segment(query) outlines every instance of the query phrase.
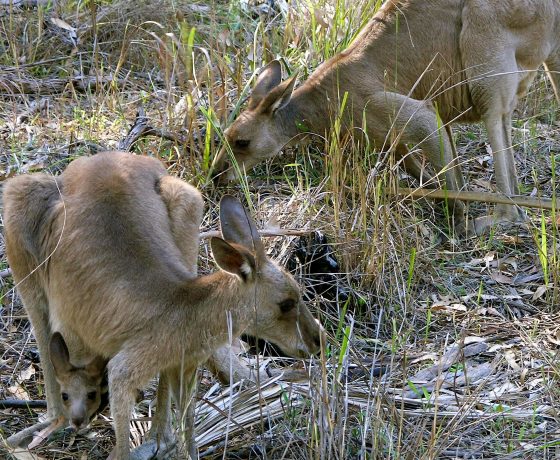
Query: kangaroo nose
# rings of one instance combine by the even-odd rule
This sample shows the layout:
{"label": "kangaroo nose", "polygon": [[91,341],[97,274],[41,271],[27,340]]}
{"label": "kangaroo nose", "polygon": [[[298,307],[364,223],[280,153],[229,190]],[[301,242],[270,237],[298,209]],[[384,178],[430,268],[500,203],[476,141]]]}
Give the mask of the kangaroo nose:
{"label": "kangaroo nose", "polygon": [[214,169],[212,179],[215,186],[227,185],[227,183],[231,181],[231,175],[229,171],[229,163],[225,161],[222,165],[222,169],[218,170],[219,169]]}
{"label": "kangaroo nose", "polygon": [[213,165],[212,178],[215,185],[219,185],[219,184],[224,182],[226,178],[224,172],[229,168],[229,164],[227,150],[225,146],[221,148],[218,154],[214,160]]}
{"label": "kangaroo nose", "polygon": [[319,334],[317,334],[314,338],[314,344],[316,348],[314,351],[317,352],[321,349],[321,338]]}
{"label": "kangaroo nose", "polygon": [[317,355],[326,344],[327,342],[327,337],[325,329],[322,327],[320,323],[316,320],[319,326],[319,330],[317,334],[314,335],[313,340],[314,344],[316,348],[312,353]]}
{"label": "kangaroo nose", "polygon": [[85,418],[81,416],[79,417],[72,417],[71,421],[71,425],[76,431],[80,430],[83,426],[85,422]]}

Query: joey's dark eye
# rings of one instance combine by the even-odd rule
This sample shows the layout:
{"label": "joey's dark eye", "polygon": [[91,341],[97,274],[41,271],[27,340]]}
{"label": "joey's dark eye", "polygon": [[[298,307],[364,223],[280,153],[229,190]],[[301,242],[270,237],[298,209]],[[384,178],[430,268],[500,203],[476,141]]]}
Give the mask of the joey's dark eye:
{"label": "joey's dark eye", "polygon": [[241,139],[237,139],[236,141],[235,139],[234,146],[237,148],[244,149],[242,148],[247,148],[250,144],[250,140]]}
{"label": "joey's dark eye", "polygon": [[88,392],[87,395],[88,400],[93,401],[96,399],[97,393],[96,391],[91,391],[93,392]]}
{"label": "joey's dark eye", "polygon": [[296,301],[292,299],[287,299],[279,303],[279,306],[282,313],[286,313],[292,310],[296,305]]}
{"label": "joey's dark eye", "polygon": [[62,400],[66,402],[67,400],[68,402],[69,397],[67,393],[63,392],[62,394],[61,392]]}

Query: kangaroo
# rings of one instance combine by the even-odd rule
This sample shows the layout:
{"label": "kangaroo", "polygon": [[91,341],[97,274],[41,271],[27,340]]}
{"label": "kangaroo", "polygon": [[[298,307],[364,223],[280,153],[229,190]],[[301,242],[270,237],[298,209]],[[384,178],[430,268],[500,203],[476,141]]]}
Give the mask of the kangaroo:
{"label": "kangaroo", "polygon": [[[34,436],[27,447],[31,449],[37,446],[52,433],[65,427],[68,421],[72,429],[78,431],[87,426],[91,418],[106,407],[108,403],[108,393],[106,367],[107,361],[100,357],[93,357],[84,365],[76,365],[76,356],[71,360],[67,344],[60,332],[55,332],[51,337],[49,345],[50,359],[56,380],[59,385],[63,408],[63,414],[59,417],[46,423],[40,423],[32,427],[33,430],[22,430],[26,433],[24,437]],[[9,439],[7,444],[11,444]]]}
{"label": "kangaroo", "polygon": [[[159,372],[158,408],[153,425],[159,456],[173,442],[169,438],[169,395],[181,400],[182,382],[192,382],[198,364],[205,361],[217,349],[244,332],[268,339],[292,356],[312,355],[321,348],[322,329],[302,302],[298,285],[292,277],[267,257],[254,223],[240,203],[231,197],[225,196],[219,205],[223,238],[211,238],[211,248],[220,271],[198,278],[183,254],[196,248],[204,203],[196,188],[166,174],[164,166],[156,160],[119,152],[111,152],[73,161],[61,176],[54,178],[44,174],[21,176],[8,180],[4,187],[4,221],[8,261],[33,324],[48,324],[54,330],[70,331],[93,354],[107,359],[111,410],[115,424],[116,445],[110,459],[126,459],[129,454],[129,422],[135,391]],[[63,413],[55,384],[46,387],[50,417]],[[44,363],[48,356],[48,326],[34,329]],[[45,382],[54,371],[45,366]]]}
{"label": "kangaroo", "polygon": [[49,346],[50,357],[56,379],[59,384],[66,419],[70,421],[71,427],[78,431],[86,426],[93,415],[104,407],[108,402],[107,391],[106,368],[107,360],[101,357],[93,357],[88,363],[83,366],[76,365],[70,361],[70,353],[61,333],[55,332],[51,338]]}
{"label": "kangaroo", "polygon": [[[57,332],[52,335],[48,349],[51,360],[43,364],[47,399],[47,422],[40,422],[9,437],[7,441],[9,446],[33,448],[37,446],[52,433],[64,427],[69,423],[73,429],[79,430],[85,427],[92,415],[102,410],[108,405],[109,399],[106,374],[106,369],[101,369],[102,358],[93,356],[84,346],[78,338],[66,331],[67,335],[71,340],[72,359],[68,352],[68,348],[61,334]],[[288,380],[297,380],[302,378],[303,372],[274,370],[266,372],[260,369],[256,370],[251,369],[239,359],[238,354],[243,348],[239,339],[235,337],[231,343],[213,353],[206,365],[222,382],[227,384],[242,380],[257,382],[280,373]],[[183,256],[183,260],[194,277],[197,272],[198,239],[184,238],[186,213],[190,210],[184,205],[188,202],[183,195],[184,189],[181,182],[169,176],[162,177],[161,196],[170,212],[172,231],[176,244]],[[34,327],[40,349],[51,328],[48,322],[48,309],[44,310],[45,305],[40,302],[33,302],[33,293],[26,295],[32,299],[25,304]],[[79,423],[79,418],[72,414],[71,407],[87,407],[88,417]],[[158,400],[163,402],[168,396],[168,388],[167,375],[162,375],[161,382],[162,395],[158,393]],[[157,413],[162,419],[158,426],[163,426],[170,432],[168,421],[161,412]],[[89,364],[78,367],[72,364],[77,362]],[[94,393],[100,394],[101,398],[90,399]],[[72,366],[72,371],[66,373],[65,366]],[[40,254],[34,254],[34,259],[41,260]],[[160,433],[156,433],[155,437],[165,437]],[[103,374],[104,378],[99,382],[98,377]],[[45,352],[41,351],[41,356],[46,356]],[[145,448],[146,456],[150,448]],[[157,450],[157,445],[150,447]],[[23,285],[22,292],[27,291]],[[55,358],[59,365],[55,366]],[[193,419],[186,423],[194,423]],[[191,229],[195,230],[194,224]]]}
{"label": "kangaroo", "polygon": [[[247,169],[279,152],[284,147],[300,139],[303,134],[315,133],[323,135],[331,129],[344,93],[348,94],[347,108],[341,116],[346,131],[357,125],[378,148],[392,148],[412,174],[420,176],[422,172],[416,160],[408,155],[407,144],[419,145],[438,173],[444,174],[447,189],[460,190],[465,184],[455,152],[449,123],[484,121],[493,153],[497,188],[504,195],[515,195],[519,193],[511,136],[511,117],[519,98],[525,94],[540,65],[544,63],[556,97],[560,103],[560,4],[557,0],[431,0],[387,0],[347,49],[320,65],[300,87],[294,90],[296,76],[281,82],[281,64],[274,60],[260,72],[246,108],[225,132],[227,143],[216,159],[217,171],[227,169],[226,154],[229,148],[240,167]],[[473,230],[480,234],[495,223],[522,221],[525,217],[519,208],[506,204],[496,205],[494,215],[476,218]],[[455,210],[459,217],[463,211],[463,205],[456,203]],[[439,119],[446,125],[446,132],[441,132]],[[236,177],[230,169],[229,178]]]}

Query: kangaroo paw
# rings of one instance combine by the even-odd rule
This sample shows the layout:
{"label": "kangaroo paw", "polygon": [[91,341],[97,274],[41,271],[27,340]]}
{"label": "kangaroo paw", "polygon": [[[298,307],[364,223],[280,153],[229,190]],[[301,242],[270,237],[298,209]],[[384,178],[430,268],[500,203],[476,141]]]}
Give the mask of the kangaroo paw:
{"label": "kangaroo paw", "polygon": [[172,454],[174,453],[176,444],[174,441],[159,442],[153,439],[148,440],[138,447],[131,451],[129,459],[132,460],[150,460],[155,459],[159,460],[168,458],[172,458]]}
{"label": "kangaroo paw", "polygon": [[34,435],[33,439],[27,448],[30,449],[34,448],[38,446],[53,433],[65,427],[66,423],[65,417],[61,416],[56,419],[52,420],[51,424],[45,428]]}
{"label": "kangaroo paw", "polygon": [[502,225],[506,228],[523,227],[527,227],[527,222],[526,218],[522,218],[525,216],[514,216],[517,218],[513,219],[509,216],[504,216],[493,214],[479,217],[475,219],[475,231],[477,235],[482,235],[488,232],[493,227],[498,225]]}
{"label": "kangaroo paw", "polygon": [[34,437],[37,432],[40,432],[46,429],[56,422],[59,418],[42,422],[36,424],[10,436],[6,441],[7,446],[11,448],[29,448],[29,445],[34,442]]}

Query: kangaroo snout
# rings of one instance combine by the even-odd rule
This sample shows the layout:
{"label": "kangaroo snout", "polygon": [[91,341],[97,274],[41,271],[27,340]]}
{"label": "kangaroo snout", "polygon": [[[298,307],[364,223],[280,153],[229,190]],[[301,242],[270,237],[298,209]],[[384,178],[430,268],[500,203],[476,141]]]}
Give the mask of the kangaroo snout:
{"label": "kangaroo snout", "polygon": [[320,323],[317,319],[313,318],[314,325],[313,330],[307,332],[307,334],[303,334],[305,349],[300,349],[303,355],[302,357],[306,357],[312,355],[318,355],[326,343],[326,333],[324,329]]}
{"label": "kangaroo snout", "polygon": [[70,425],[73,430],[78,431],[87,426],[88,422],[87,414],[84,412],[77,415],[73,415],[70,421]]}
{"label": "kangaroo snout", "polygon": [[231,167],[230,161],[228,159],[228,151],[227,146],[223,145],[214,161],[212,172],[212,179],[215,185],[221,185],[226,184],[230,181],[235,179],[235,173]]}

